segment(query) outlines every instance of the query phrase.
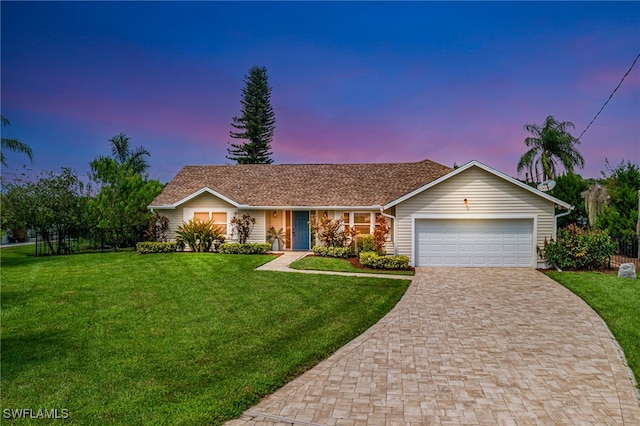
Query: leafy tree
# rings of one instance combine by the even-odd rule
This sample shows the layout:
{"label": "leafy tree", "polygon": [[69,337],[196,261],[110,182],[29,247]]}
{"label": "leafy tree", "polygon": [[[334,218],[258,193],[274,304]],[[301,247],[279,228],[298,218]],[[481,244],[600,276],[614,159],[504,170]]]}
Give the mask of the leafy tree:
{"label": "leafy tree", "polygon": [[275,114],[270,102],[271,88],[268,83],[266,67],[253,66],[244,79],[245,86],[242,91],[242,116],[232,118],[232,127],[238,131],[230,131],[230,138],[246,140],[240,144],[230,143],[227,158],[240,164],[272,164],[271,144],[275,127]]}
{"label": "leafy tree", "polygon": [[[27,155],[30,161],[33,161],[33,153],[31,148],[27,145],[19,140],[2,136],[1,138],[0,161],[1,164],[6,167],[7,165],[5,156],[3,151],[7,149],[11,151],[23,153]],[[3,128],[10,126],[10,122],[4,116],[0,115],[1,124]]]}
{"label": "leafy tree", "polygon": [[606,230],[613,235],[635,235],[637,231],[638,211],[638,192],[640,189],[640,167],[636,164],[624,160],[612,170],[607,160],[605,165],[609,170],[609,176],[604,172],[602,173],[605,178],[605,183],[609,197],[609,203],[604,209],[603,213],[599,215],[596,224],[597,228]]}
{"label": "leafy tree", "polygon": [[568,172],[572,172],[576,166],[580,168],[584,168],[584,160],[582,156],[573,146],[581,143],[568,132],[568,128],[576,128],[572,122],[559,122],[552,116],[548,116],[542,128],[535,124],[527,124],[523,128],[534,136],[525,138],[525,145],[530,149],[520,157],[517,167],[518,173],[526,169],[531,175],[532,179],[538,181],[541,172],[543,180],[554,178],[558,175],[559,164]]}
{"label": "leafy tree", "polygon": [[[101,181],[102,186],[95,198],[91,200],[89,206],[94,226],[106,240],[115,248],[134,244],[143,237],[145,231],[148,227],[150,214],[146,207],[159,194],[163,187],[158,180],[146,180],[142,175],[135,173],[130,168],[119,166],[115,173],[109,174],[109,179]],[[110,165],[107,160],[106,165]],[[91,166],[96,167],[96,163]]]}
{"label": "leafy tree", "polygon": [[91,178],[99,184],[100,189],[98,193],[90,203],[89,207],[95,230],[112,245],[116,248],[133,244],[143,237],[145,231],[148,227],[150,214],[147,209],[148,204],[158,195],[162,188],[160,181],[147,179],[148,164],[145,157],[151,156],[142,146],[132,151],[129,146],[130,139],[122,133],[109,140],[112,150],[112,157],[98,156],[91,164]]}
{"label": "leafy tree", "polygon": [[558,228],[563,228],[570,224],[576,224],[582,227],[587,226],[588,218],[585,205],[585,200],[582,195],[589,187],[589,181],[585,180],[579,175],[572,172],[568,172],[555,178],[556,185],[549,193],[550,195],[568,203],[575,207],[569,215],[558,218]]}
{"label": "leafy tree", "polygon": [[36,182],[16,183],[9,183],[6,187],[6,193],[2,200],[6,203],[7,223],[13,229],[34,229],[42,236],[52,254],[61,254],[70,252],[70,248],[64,241],[75,231],[80,230],[86,226],[86,199],[84,185],[78,178],[76,174],[66,167],[58,174],[50,172],[45,173]]}

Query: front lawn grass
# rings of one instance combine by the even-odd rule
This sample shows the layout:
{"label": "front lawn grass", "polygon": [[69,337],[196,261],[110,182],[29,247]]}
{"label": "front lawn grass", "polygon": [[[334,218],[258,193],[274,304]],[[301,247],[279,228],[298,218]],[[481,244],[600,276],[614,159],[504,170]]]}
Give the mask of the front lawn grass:
{"label": "front lawn grass", "polygon": [[634,373],[637,384],[640,384],[640,279],[617,278],[617,276],[595,272],[567,272],[547,271],[547,275],[567,288],[580,297],[596,311],[603,319],[623,350],[628,364]]}
{"label": "front lawn grass", "polygon": [[306,256],[289,265],[292,269],[305,270],[330,271],[337,272],[364,273],[401,275],[414,276],[414,271],[410,270],[394,270],[362,269],[354,267],[349,260],[340,258],[313,256]]}
{"label": "front lawn grass", "polygon": [[[258,271],[253,270],[274,257],[266,255],[226,255],[187,253],[137,255],[133,253],[86,254],[56,257],[32,257],[33,246],[1,249],[1,344],[2,408],[68,409],[68,424],[218,424],[236,416],[367,329],[392,308],[406,291],[409,281]],[[37,424],[41,419],[21,422]]]}

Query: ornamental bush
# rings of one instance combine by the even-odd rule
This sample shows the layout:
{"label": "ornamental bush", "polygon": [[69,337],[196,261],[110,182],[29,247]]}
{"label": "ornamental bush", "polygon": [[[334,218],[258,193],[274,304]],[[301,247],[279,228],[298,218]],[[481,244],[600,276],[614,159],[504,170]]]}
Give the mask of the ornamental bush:
{"label": "ornamental bush", "polygon": [[616,249],[616,244],[610,237],[606,231],[598,230],[585,230],[573,224],[559,230],[557,239],[549,242],[545,239],[544,246],[541,253],[547,264],[554,266],[561,269],[572,270],[588,270],[608,267],[610,256],[614,254]]}
{"label": "ornamental bush", "polygon": [[140,242],[135,246],[138,254],[163,253],[168,253],[175,252],[177,244],[174,242]]}
{"label": "ornamental bush", "polygon": [[271,244],[267,243],[246,243],[242,244],[238,243],[224,243],[219,246],[219,252],[226,254],[263,254],[268,252],[271,248]]}
{"label": "ornamental bush", "polygon": [[315,255],[319,256],[328,257],[343,258],[347,258],[351,252],[350,248],[346,247],[341,247],[325,246],[319,245],[313,247],[313,251]]}
{"label": "ornamental bush", "polygon": [[224,241],[224,235],[221,228],[212,220],[208,221],[192,220],[188,222],[183,223],[183,225],[179,226],[176,232],[176,239],[179,245],[189,245],[190,249],[195,252],[209,252],[214,245],[214,241]]}
{"label": "ornamental bush", "polygon": [[359,259],[361,264],[366,267],[377,269],[402,270],[408,269],[409,259],[407,256],[400,255],[392,256],[381,256],[374,252],[360,252]]}

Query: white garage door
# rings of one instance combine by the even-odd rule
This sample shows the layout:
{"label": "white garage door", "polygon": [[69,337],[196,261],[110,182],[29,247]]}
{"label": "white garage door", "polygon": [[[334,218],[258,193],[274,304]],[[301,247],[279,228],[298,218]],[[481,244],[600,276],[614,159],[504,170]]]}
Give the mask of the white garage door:
{"label": "white garage door", "polygon": [[418,219],[416,223],[416,266],[448,266],[471,267],[534,267],[533,238],[533,219]]}

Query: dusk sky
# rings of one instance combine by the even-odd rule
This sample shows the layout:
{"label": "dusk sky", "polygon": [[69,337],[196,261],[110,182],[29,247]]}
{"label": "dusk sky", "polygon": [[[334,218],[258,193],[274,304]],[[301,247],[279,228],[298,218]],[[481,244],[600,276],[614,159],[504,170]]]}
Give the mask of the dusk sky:
{"label": "dusk sky", "polygon": [[[149,176],[166,183],[186,164],[225,164],[232,117],[239,115],[244,74],[254,65],[267,67],[277,124],[272,146],[274,163],[343,163],[420,161],[427,158],[449,166],[477,160],[516,178],[516,163],[526,149],[524,124],[542,124],[548,115],[576,124],[572,133],[577,137],[591,121],[640,52],[640,2],[565,2],[561,3],[483,2],[257,2],[1,2],[1,112],[11,123],[2,135],[17,138],[34,148],[33,164],[23,155],[7,154],[8,166],[2,170],[3,177],[11,178],[26,165],[34,173],[68,167],[85,176],[94,157],[111,154],[108,139],[124,131],[131,139],[133,147],[144,146],[151,154]],[[578,146],[586,161],[583,177],[599,177],[607,159],[614,166],[624,159],[640,164],[640,59]]]}

